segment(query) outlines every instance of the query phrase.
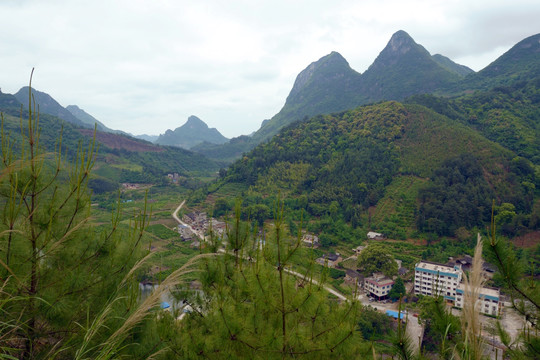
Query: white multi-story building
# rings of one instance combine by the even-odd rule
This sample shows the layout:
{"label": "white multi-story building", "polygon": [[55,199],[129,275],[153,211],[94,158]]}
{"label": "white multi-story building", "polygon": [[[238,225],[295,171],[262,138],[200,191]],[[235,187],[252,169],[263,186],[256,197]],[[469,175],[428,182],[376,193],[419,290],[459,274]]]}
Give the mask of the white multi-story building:
{"label": "white multi-story building", "polygon": [[462,274],[461,265],[457,265],[453,267],[441,264],[425,261],[421,261],[415,265],[415,282],[414,287],[415,293],[430,296],[442,296],[447,300],[455,304],[456,296],[456,290],[462,278]]}
{"label": "white multi-story building", "polygon": [[[494,316],[499,316],[501,303],[500,298],[500,293],[498,289],[483,287],[479,289],[478,299],[476,304],[480,312],[486,314]],[[464,294],[466,290],[464,285],[460,284],[456,290],[456,299],[455,306],[459,308],[463,308],[464,302]]]}
{"label": "white multi-story building", "polygon": [[[449,302],[459,308],[463,308],[465,287],[461,282],[463,273],[460,264],[453,266],[444,265],[425,261],[421,261],[415,265],[415,280],[414,287],[415,293],[430,296],[442,296]],[[501,303],[499,290],[484,287],[479,290],[479,296],[478,300],[481,312],[488,315],[497,316],[500,314],[500,309]]]}

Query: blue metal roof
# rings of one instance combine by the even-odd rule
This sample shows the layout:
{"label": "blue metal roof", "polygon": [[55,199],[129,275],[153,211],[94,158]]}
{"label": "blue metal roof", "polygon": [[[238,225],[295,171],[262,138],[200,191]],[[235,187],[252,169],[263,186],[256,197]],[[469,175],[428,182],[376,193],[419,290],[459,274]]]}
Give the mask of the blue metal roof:
{"label": "blue metal roof", "polygon": [[407,313],[405,311],[401,311],[401,312],[399,315],[397,311],[390,310],[386,310],[386,314],[396,319],[399,317],[401,320]]}
{"label": "blue metal roof", "polygon": [[170,304],[167,302],[162,302],[160,306],[162,309],[166,309],[170,307]]}

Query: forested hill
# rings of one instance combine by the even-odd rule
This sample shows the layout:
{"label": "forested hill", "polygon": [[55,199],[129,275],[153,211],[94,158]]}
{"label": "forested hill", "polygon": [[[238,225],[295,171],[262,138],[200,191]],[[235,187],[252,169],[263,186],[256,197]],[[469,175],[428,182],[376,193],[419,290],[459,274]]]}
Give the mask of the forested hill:
{"label": "forested hill", "polygon": [[[419,105],[385,102],[331,115],[319,115],[286,128],[269,142],[258,146],[231,166],[220,185],[237,182],[250,186],[250,193],[264,202],[263,198],[277,194],[293,199],[294,206],[305,208],[310,216],[325,216],[332,213],[355,226],[366,224],[367,210],[371,208],[372,221],[386,227],[387,233],[403,238],[414,229],[451,235],[459,227],[482,226],[488,220],[492,198],[498,203],[513,203],[517,212],[530,217],[534,206],[534,197],[526,183],[537,183],[532,165],[525,159],[517,157],[515,153],[488,139],[474,129]],[[447,220],[445,227],[431,219]]]}
{"label": "forested hill", "polygon": [[498,86],[489,91],[479,92],[451,98],[428,95],[419,95],[409,98],[407,102],[420,104],[430,108],[437,112],[446,116],[481,133],[486,137],[513,151],[518,155],[527,158],[536,165],[540,165],[540,76],[529,80],[520,81],[508,86]]}
{"label": "forested hill", "polygon": [[[219,169],[219,165],[199,154],[179,148],[155,145],[151,143],[124,135],[102,132],[96,132],[96,140],[99,150],[90,185],[95,192],[112,191],[117,189],[121,182],[161,184],[168,173],[176,173],[187,178],[203,174],[207,175],[215,173]],[[68,157],[74,157],[80,143],[86,145],[90,143],[95,132],[90,129],[77,127],[73,124],[47,114],[41,114],[39,123],[40,129],[40,144],[48,151],[54,151],[58,143],[59,135],[62,134],[62,146],[65,150]],[[20,138],[20,118],[5,113],[3,127],[6,134],[10,133],[16,138]],[[23,126],[27,126],[26,122],[22,122]]]}

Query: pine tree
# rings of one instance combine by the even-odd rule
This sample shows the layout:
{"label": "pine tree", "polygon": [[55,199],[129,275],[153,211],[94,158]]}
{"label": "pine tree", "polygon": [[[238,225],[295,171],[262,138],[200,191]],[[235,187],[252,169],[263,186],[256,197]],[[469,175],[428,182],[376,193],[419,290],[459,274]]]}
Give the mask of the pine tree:
{"label": "pine tree", "polygon": [[504,289],[510,297],[512,308],[524,317],[526,323],[519,339],[514,342],[499,322],[497,328],[497,334],[506,348],[506,352],[512,358],[518,359],[527,358],[535,359],[540,358],[540,291],[538,288],[538,282],[533,279],[533,276],[525,273],[522,264],[518,261],[515,253],[511,245],[505,240],[496,235],[495,218],[492,211],[492,218],[490,230],[490,238],[485,247],[488,261],[496,265],[501,276],[504,281]]}
{"label": "pine tree", "polygon": [[259,359],[308,358],[352,358],[369,350],[369,345],[361,341],[361,336],[357,329],[357,320],[361,309],[356,301],[341,303],[331,299],[321,283],[314,281],[313,269],[304,276],[292,275],[290,270],[295,263],[313,263],[305,260],[311,255],[301,245],[300,237],[292,238],[285,234],[282,205],[278,203],[274,210],[274,222],[268,235],[241,223],[238,204],[235,220],[226,237],[227,244],[223,254],[218,254],[204,262],[201,274],[202,293],[198,293],[198,301],[193,300],[193,312],[177,325],[176,336],[169,334],[171,350],[180,358],[240,358]]}
{"label": "pine tree", "polygon": [[114,213],[111,226],[100,227],[90,226],[90,199],[87,184],[97,154],[94,140],[85,148],[81,143],[72,156],[62,148],[61,135],[55,153],[46,153],[40,141],[39,114],[32,100],[30,81],[28,118],[24,123],[21,115],[21,135],[9,134],[4,131],[4,115],[2,121],[0,184],[0,205],[2,209],[0,228],[0,352],[9,358],[73,358],[75,350],[82,342],[92,322],[102,309],[108,307],[108,315],[100,332],[92,337],[92,347],[108,336],[106,329],[113,331],[136,305],[136,296],[131,270],[142,254],[141,240],[147,217],[143,212],[130,228],[120,231],[119,212]]}

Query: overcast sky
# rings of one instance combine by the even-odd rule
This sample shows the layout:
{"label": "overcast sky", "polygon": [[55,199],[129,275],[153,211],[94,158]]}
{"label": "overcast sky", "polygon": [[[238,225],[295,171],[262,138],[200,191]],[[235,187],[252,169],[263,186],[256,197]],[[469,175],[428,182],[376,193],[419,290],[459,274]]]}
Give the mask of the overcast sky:
{"label": "overcast sky", "polygon": [[540,0],[425,0],[410,1],[398,0],[268,1],[105,0],[0,0],[0,87],[4,93],[14,93],[27,84],[32,67],[36,67],[33,84],[36,89],[48,93],[62,105],[77,105],[111,128],[138,134],[159,134],[182,125],[190,115],[195,115],[228,137],[251,133],[259,128],[262,120],[270,118],[281,109],[298,73],[312,62],[333,51],[341,53],[355,70],[363,74],[396,31],[404,30],[432,54],[439,53],[478,72],[522,39],[540,32]]}

